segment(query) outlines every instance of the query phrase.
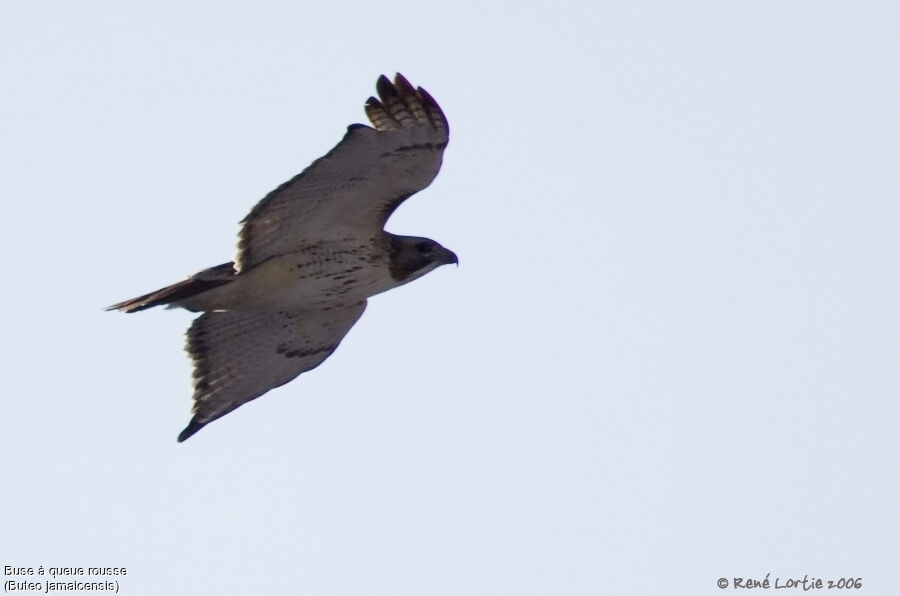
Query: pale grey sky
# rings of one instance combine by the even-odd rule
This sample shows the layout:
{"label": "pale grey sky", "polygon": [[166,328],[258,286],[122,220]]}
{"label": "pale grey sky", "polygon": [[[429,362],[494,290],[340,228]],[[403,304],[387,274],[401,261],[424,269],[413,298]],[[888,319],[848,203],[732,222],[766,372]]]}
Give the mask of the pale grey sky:
{"label": "pale grey sky", "polygon": [[[0,158],[4,223],[3,366],[0,566],[125,566],[121,594],[382,594],[386,595],[719,594],[719,577],[862,577],[866,596],[895,593],[900,513],[898,254],[900,133],[899,6],[891,2],[412,3],[5,2],[0,20]],[[398,71],[432,92],[451,121],[451,141],[437,182],[394,214],[388,230],[431,237],[457,252],[461,262],[375,299],[336,353],[324,365],[209,426],[183,445],[174,441],[190,416],[190,368],[181,348],[190,313],[158,310],[128,316],[100,309],[232,258],[239,221],[259,198],[330,149],[362,112],[378,75]]]}

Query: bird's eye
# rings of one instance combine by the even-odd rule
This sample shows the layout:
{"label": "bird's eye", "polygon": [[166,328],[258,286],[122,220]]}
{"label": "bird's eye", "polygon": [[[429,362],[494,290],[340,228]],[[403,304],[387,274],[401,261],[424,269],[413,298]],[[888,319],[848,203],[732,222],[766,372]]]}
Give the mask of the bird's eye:
{"label": "bird's eye", "polygon": [[432,252],[430,244],[425,242],[421,242],[416,245],[417,250],[422,254],[429,254]]}

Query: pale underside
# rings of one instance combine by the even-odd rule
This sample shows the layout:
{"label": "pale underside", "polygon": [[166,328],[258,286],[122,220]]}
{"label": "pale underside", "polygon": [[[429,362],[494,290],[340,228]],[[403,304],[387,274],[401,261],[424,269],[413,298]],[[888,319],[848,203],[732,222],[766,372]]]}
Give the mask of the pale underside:
{"label": "pale underside", "polygon": [[261,200],[244,219],[235,262],[208,269],[183,282],[111,307],[131,312],[164,303],[206,313],[195,320],[187,333],[187,349],[194,364],[194,417],[178,439],[186,439],[208,423],[319,364],[331,354],[364,311],[367,298],[417,278],[441,264],[455,261],[455,255],[437,245],[443,253],[427,266],[398,275],[397,248],[383,228],[390,215],[406,198],[429,185],[439,170],[450,129],[437,103],[422,88],[415,89],[399,74],[393,83],[381,76],[377,86],[380,99],[369,98],[365,109],[375,128],[353,124],[337,147]]}

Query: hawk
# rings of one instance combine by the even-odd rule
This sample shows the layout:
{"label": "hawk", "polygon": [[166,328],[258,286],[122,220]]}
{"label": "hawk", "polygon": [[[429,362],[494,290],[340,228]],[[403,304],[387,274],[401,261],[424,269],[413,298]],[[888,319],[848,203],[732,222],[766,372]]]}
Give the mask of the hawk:
{"label": "hawk", "polygon": [[457,255],[429,238],[394,235],[383,229],[389,217],[404,200],[428,186],[437,175],[449,136],[448,122],[436,101],[421,87],[415,88],[399,73],[392,82],[382,75],[375,84],[379,98],[369,97],[364,109],[373,127],[354,123],[334,149],[264,197],[241,223],[236,260],[206,269],[180,282],[107,308],[131,313],[162,305],[204,313],[193,321],[187,333],[186,349],[193,363],[193,417],[177,439],[182,443],[209,423],[324,362],[364,312],[368,298],[414,280],[445,264],[458,264]]}

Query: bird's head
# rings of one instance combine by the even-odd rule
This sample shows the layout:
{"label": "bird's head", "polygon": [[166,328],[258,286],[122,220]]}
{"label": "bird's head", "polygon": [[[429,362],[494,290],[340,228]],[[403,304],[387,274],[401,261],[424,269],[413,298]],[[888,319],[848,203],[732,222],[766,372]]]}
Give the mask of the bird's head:
{"label": "bird's head", "polygon": [[428,238],[390,235],[390,268],[391,276],[399,282],[406,283],[422,276],[442,265],[451,264],[458,264],[458,259],[455,253]]}

